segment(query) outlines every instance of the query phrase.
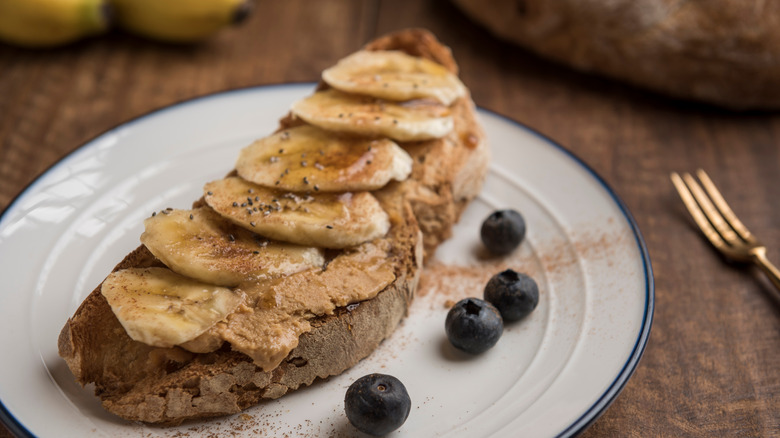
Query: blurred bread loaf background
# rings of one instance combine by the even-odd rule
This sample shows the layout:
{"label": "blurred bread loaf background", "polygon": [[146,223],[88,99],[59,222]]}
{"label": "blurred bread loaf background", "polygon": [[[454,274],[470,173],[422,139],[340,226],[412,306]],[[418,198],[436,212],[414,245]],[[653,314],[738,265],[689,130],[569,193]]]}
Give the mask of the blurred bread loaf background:
{"label": "blurred bread loaf background", "polygon": [[701,101],[728,108],[741,110],[780,108],[780,2],[735,0],[686,1],[682,0],[452,0],[464,13],[499,37],[524,47],[542,56],[568,65],[578,70],[615,78],[674,97]]}

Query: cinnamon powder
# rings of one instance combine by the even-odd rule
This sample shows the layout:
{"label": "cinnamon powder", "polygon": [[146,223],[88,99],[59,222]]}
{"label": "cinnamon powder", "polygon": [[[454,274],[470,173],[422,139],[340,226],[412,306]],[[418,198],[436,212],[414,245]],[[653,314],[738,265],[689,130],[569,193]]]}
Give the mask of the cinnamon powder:
{"label": "cinnamon powder", "polygon": [[427,263],[423,272],[417,292],[418,297],[435,295],[434,303],[449,309],[459,300],[469,297],[482,297],[485,286],[492,276],[506,269],[511,269],[528,275],[536,280],[540,288],[540,293],[544,293],[546,276],[552,273],[558,274],[573,268],[582,260],[588,260],[609,258],[617,249],[626,244],[629,237],[624,233],[603,230],[603,223],[601,227],[584,227],[567,238],[557,238],[542,242],[533,247],[526,243],[506,257],[491,257],[481,248],[473,254],[469,263],[463,264],[446,264],[435,258]]}

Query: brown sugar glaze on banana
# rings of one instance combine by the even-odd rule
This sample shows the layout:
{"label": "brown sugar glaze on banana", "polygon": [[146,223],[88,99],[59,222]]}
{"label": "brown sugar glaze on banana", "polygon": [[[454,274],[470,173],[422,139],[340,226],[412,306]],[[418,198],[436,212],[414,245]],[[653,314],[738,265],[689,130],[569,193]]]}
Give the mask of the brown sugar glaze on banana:
{"label": "brown sugar glaze on banana", "polygon": [[340,192],[374,190],[383,187],[391,179],[404,180],[411,171],[412,161],[406,152],[387,138],[367,138],[334,133],[311,126],[305,125],[281,131],[257,141],[242,150],[235,166],[240,177],[257,184],[277,189],[298,192]]}
{"label": "brown sugar glaze on banana", "polygon": [[246,229],[272,239],[321,248],[346,248],[384,236],[390,226],[388,215],[370,192],[318,193],[297,193],[274,190],[251,183],[237,177],[230,177],[212,182],[205,185],[205,201],[225,218]]}

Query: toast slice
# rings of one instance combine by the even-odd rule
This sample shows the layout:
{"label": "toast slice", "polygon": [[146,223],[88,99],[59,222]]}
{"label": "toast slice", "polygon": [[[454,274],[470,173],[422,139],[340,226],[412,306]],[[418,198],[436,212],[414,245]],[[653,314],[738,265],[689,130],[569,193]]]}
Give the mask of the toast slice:
{"label": "toast slice", "polygon": [[[177,424],[183,421],[237,413],[266,399],[275,399],[303,385],[310,385],[317,379],[339,374],[370,354],[394,329],[406,314],[415,292],[425,254],[432,254],[438,244],[450,235],[452,227],[467,204],[479,191],[486,171],[488,151],[483,132],[476,119],[474,104],[467,92],[449,106],[454,124],[452,131],[440,138],[397,142],[413,159],[411,174],[405,181],[394,181],[372,192],[388,216],[390,227],[385,235],[371,242],[372,248],[378,248],[393,276],[392,282],[370,299],[339,306],[332,311],[313,316],[292,350],[278,365],[266,370],[250,357],[226,341],[214,351],[194,353],[183,348],[152,346],[132,339],[118,319],[98,286],[84,301],[62,329],[58,341],[59,352],[80,384],[94,383],[95,392],[107,410],[125,419],[162,424]],[[397,51],[436,62],[454,74],[458,71],[450,51],[425,30],[412,29],[389,34],[368,44],[364,49],[372,51]],[[129,268],[165,267],[143,244],[124,258],[113,272]],[[319,275],[326,281],[337,282],[350,275],[349,266],[331,262]],[[292,112],[280,121],[280,131],[307,124]],[[336,259],[357,250],[349,248],[337,251]],[[202,208],[208,201],[201,198],[193,206]],[[326,90],[330,87],[323,82],[317,90]]]}

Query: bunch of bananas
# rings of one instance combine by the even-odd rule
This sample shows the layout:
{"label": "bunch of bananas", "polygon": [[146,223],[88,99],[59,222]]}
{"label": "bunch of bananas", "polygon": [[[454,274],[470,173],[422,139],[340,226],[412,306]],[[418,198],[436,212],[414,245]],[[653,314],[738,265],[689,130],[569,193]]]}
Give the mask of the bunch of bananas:
{"label": "bunch of bananas", "polygon": [[27,47],[51,47],[66,44],[87,36],[105,32],[114,24],[128,31],[147,37],[172,42],[191,42],[204,39],[220,29],[243,21],[251,10],[251,0],[0,0],[0,40],[16,45]]}

